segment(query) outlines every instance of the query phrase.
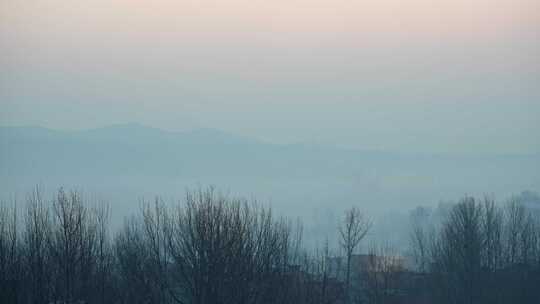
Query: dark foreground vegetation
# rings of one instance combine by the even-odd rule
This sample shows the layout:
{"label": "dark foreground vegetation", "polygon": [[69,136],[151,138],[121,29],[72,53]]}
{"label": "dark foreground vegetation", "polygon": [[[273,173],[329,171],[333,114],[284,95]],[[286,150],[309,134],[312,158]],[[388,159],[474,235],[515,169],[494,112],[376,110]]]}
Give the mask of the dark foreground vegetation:
{"label": "dark foreground vegetation", "polygon": [[[343,303],[540,303],[540,233],[539,216],[518,201],[500,205],[489,199],[479,201],[468,197],[451,206],[440,222],[432,223],[425,209],[419,208],[412,213],[411,252],[407,254],[397,252],[388,246],[372,246],[367,254],[357,254],[359,245],[372,226],[371,221],[355,207],[347,211],[336,232],[340,248],[329,248],[328,243],[318,249],[307,249],[302,243],[302,227],[299,221],[274,216],[270,210],[258,204],[241,199],[228,198],[209,189],[188,192],[184,201],[173,207],[166,206],[160,199],[143,203],[139,215],[126,219],[122,228],[112,233],[109,227],[110,212],[106,204],[89,204],[78,192],[58,191],[53,200],[45,199],[38,189],[29,195],[24,204],[2,204],[0,211],[0,303],[146,303],[226,304],[307,303],[320,304]],[[414,258],[414,263],[406,263],[407,256]]]}

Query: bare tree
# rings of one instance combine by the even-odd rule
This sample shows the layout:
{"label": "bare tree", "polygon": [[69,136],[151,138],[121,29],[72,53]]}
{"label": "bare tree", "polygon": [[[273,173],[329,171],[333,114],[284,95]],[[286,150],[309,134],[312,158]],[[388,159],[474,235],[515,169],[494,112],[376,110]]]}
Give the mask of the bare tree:
{"label": "bare tree", "polygon": [[525,208],[518,200],[512,199],[507,204],[505,210],[506,223],[505,228],[505,235],[507,247],[506,248],[506,264],[513,264],[520,261],[522,245],[521,241],[524,230],[526,219],[527,217]]}
{"label": "bare tree", "polygon": [[124,226],[117,234],[115,238],[114,245],[116,265],[119,277],[118,281],[120,292],[119,296],[123,303],[141,303],[159,303],[159,289],[152,274],[156,271],[152,268],[156,265],[152,262],[152,254],[145,240],[143,223],[140,218],[133,217],[126,220]]}
{"label": "bare tree", "polygon": [[430,254],[429,255],[430,245],[433,238],[433,228],[430,222],[430,213],[426,208],[418,207],[411,214],[411,233],[410,237],[411,245],[411,252],[414,259],[417,271],[424,274],[428,269]]}
{"label": "bare tree", "polygon": [[0,202],[0,298],[4,299],[8,302],[17,303],[21,297],[20,293],[22,277],[22,271],[20,255],[20,246],[16,203],[14,200],[11,207],[4,202]]}
{"label": "bare tree", "polygon": [[484,235],[483,255],[483,267],[492,272],[496,271],[502,267],[503,259],[503,213],[501,209],[497,207],[494,200],[487,197],[485,197],[483,206],[484,210],[482,227]]}
{"label": "bare tree", "polygon": [[482,207],[471,197],[465,198],[451,210],[449,217],[443,226],[437,255],[439,268],[436,271],[446,277],[445,287],[450,288],[445,291],[446,296],[455,301],[463,303],[475,303],[479,300],[480,288],[480,280],[482,252],[484,241],[484,235],[482,231]]}
{"label": "bare tree", "polygon": [[159,197],[155,197],[153,205],[143,201],[142,210],[142,218],[145,243],[149,250],[150,254],[152,267],[148,269],[152,271],[148,274],[151,275],[158,288],[158,303],[162,303],[166,302],[167,295],[168,275],[168,263],[167,241],[166,234],[169,232],[167,210],[163,202]]}
{"label": "bare tree", "polygon": [[340,244],[344,251],[346,256],[346,291],[347,301],[350,301],[351,266],[351,260],[354,253],[361,241],[367,235],[373,223],[358,209],[354,207],[345,212],[344,222],[339,226],[340,240]]}
{"label": "bare tree", "polygon": [[113,264],[110,240],[109,235],[109,231],[110,207],[108,203],[103,202],[98,205],[94,211],[95,212],[96,228],[96,278],[96,284],[99,291],[99,302],[103,304],[106,303],[107,292],[111,287],[111,269],[113,268]]}
{"label": "bare tree", "polygon": [[31,303],[39,303],[40,301],[49,302],[51,290],[50,278],[52,277],[51,266],[51,258],[48,245],[50,241],[51,231],[50,213],[39,187],[36,187],[27,198],[27,202],[25,218],[24,245],[25,253],[24,257],[28,275],[28,280],[29,292],[28,297]]}
{"label": "bare tree", "polygon": [[504,220],[502,209],[498,207],[493,199],[485,196],[482,206],[483,207],[482,222],[483,243],[481,251],[481,285],[480,289],[481,293],[480,298],[484,301],[491,303],[496,303],[500,301],[501,297],[501,287],[499,276],[500,271],[504,266],[504,244],[503,240]]}
{"label": "bare tree", "polygon": [[171,221],[168,243],[172,266],[172,277],[174,281],[171,291],[173,298],[179,303],[284,303],[283,295],[287,294],[284,276],[291,264],[297,237],[293,236],[291,226],[287,221],[274,219],[270,210],[265,209],[255,204],[249,204],[243,199],[230,199],[215,193],[213,188],[186,193],[186,203],[177,206]]}
{"label": "bare tree", "polygon": [[52,235],[50,239],[50,248],[56,271],[57,285],[55,289],[55,298],[69,303],[78,300],[83,300],[79,298],[82,294],[80,289],[84,287],[88,270],[87,268],[89,261],[92,257],[91,251],[92,249],[94,232],[93,228],[87,225],[88,215],[81,196],[78,192],[72,191],[68,193],[61,189],[57,193],[57,198],[53,201],[53,208]]}

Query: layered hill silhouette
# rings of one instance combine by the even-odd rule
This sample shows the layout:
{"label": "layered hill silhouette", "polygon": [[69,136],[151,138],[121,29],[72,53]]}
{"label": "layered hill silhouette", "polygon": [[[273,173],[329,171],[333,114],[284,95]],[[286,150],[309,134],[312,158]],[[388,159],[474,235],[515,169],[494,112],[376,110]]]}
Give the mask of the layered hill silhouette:
{"label": "layered hill silhouette", "polygon": [[373,207],[384,208],[425,204],[446,198],[454,198],[466,194],[494,194],[500,197],[526,189],[538,191],[540,187],[540,155],[460,155],[420,153],[403,153],[395,151],[349,150],[326,146],[301,144],[279,145],[210,129],[200,129],[187,132],[171,132],[135,124],[124,124],[83,131],[62,131],[36,127],[0,127],[0,180],[4,186],[3,192],[20,189],[39,182],[54,186],[65,183],[98,189],[104,185],[113,190],[118,185],[146,193],[160,192],[173,184],[183,189],[196,183],[211,184],[243,193],[250,193],[283,203],[300,205],[333,200],[336,205],[364,201],[367,208]]}

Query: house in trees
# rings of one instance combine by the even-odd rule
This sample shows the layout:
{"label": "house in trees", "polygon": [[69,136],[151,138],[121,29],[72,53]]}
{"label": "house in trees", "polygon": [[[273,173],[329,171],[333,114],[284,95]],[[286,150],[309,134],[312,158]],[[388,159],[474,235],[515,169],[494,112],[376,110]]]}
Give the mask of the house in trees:
{"label": "house in trees", "polygon": [[[359,277],[366,273],[385,272],[394,272],[405,271],[407,264],[407,262],[405,257],[397,255],[384,255],[386,256],[371,254],[356,254],[351,257],[351,271],[354,276]],[[340,280],[344,280],[346,264],[345,257],[331,257],[326,260],[329,268],[329,276]]]}

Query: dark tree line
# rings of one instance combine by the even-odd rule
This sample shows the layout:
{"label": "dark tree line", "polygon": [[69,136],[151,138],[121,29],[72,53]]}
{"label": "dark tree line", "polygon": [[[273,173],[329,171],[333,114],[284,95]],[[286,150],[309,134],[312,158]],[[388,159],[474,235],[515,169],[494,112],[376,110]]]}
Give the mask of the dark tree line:
{"label": "dark tree line", "polygon": [[86,207],[79,193],[59,190],[52,201],[45,201],[38,188],[27,197],[25,206],[21,208],[14,204],[10,206],[2,205],[0,212],[0,297],[3,303],[28,303],[75,302],[83,298],[95,303],[105,303],[105,298],[111,295],[110,272],[112,261],[111,251],[112,245],[109,241],[108,220],[108,206],[96,204],[90,208]]}
{"label": "dark tree line", "polygon": [[188,192],[184,201],[170,208],[158,198],[152,202],[143,202],[140,213],[126,220],[122,228],[113,235],[109,230],[109,209],[107,204],[90,204],[77,192],[60,189],[52,200],[46,200],[38,188],[27,197],[24,207],[4,204],[0,210],[0,303],[195,303],[200,304],[251,303],[333,303],[339,300],[340,290],[330,284],[325,274],[325,254],[308,254],[302,247],[302,225],[282,217],[275,217],[269,209],[243,199],[232,199],[221,195],[210,189]]}
{"label": "dark tree line", "polygon": [[0,304],[36,303],[157,304],[271,304],[275,303],[328,304],[376,303],[381,304],[414,303],[540,303],[540,229],[539,216],[514,199],[502,207],[490,199],[467,198],[444,209],[435,225],[429,221],[429,211],[419,208],[413,213],[412,246],[416,269],[405,269],[404,256],[390,246],[372,246],[366,254],[359,254],[358,247],[372,226],[372,221],[356,208],[346,210],[342,223],[335,226],[341,254],[332,254],[327,240],[322,248],[306,250],[302,243],[302,226],[300,222],[276,216],[270,210],[255,202],[224,196],[210,188],[187,192],[185,199],[170,207],[158,198],[140,203],[140,212],[126,219],[122,227],[113,233],[109,228],[110,210],[108,204],[88,201],[79,192],[60,190],[49,200],[36,188],[23,203],[0,204]]}
{"label": "dark tree line", "polygon": [[451,208],[438,227],[427,227],[421,223],[422,212],[415,213],[412,242],[419,271],[425,273],[427,282],[425,287],[435,303],[540,303],[540,225],[539,216],[515,199],[502,206],[497,205],[492,199],[486,198],[482,201],[467,197]]}

